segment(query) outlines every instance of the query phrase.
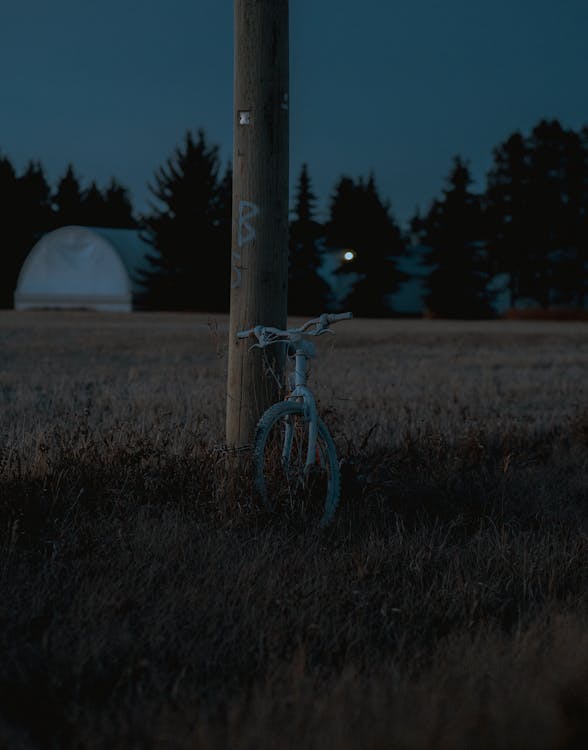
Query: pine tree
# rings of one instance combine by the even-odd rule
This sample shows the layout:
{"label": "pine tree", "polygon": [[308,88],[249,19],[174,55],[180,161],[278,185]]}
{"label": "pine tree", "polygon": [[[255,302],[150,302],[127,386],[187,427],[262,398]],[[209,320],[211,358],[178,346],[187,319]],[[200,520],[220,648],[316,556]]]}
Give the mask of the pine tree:
{"label": "pine tree", "polygon": [[294,218],[290,225],[290,251],[288,301],[288,310],[290,314],[300,314],[315,315],[326,309],[329,289],[327,284],[318,273],[321,264],[320,245],[324,233],[322,225],[314,219],[314,209],[316,198],[312,191],[307,165],[303,164],[298,182]]}
{"label": "pine tree", "polygon": [[59,227],[69,225],[83,225],[85,222],[83,201],[84,202],[79,180],[74,171],[73,166],[69,164],[65,173],[59,181],[55,192],[52,197],[52,201],[54,213],[55,226]]}
{"label": "pine tree", "polygon": [[92,181],[87,189],[82,191],[81,196],[80,216],[79,223],[85,226],[98,227],[108,225],[104,223],[106,212],[106,208],[104,196],[97,186],[96,182]]}
{"label": "pine tree", "polygon": [[480,197],[470,191],[471,178],[468,166],[461,158],[456,157],[441,200],[435,200],[425,218],[416,217],[413,221],[413,228],[422,243],[429,248],[427,263],[432,269],[427,281],[428,294],[425,300],[429,312],[436,316],[465,318],[484,317],[492,314],[487,286],[490,276],[483,239],[482,211]]}
{"label": "pine tree", "polygon": [[558,121],[541,121],[533,130],[528,140],[530,153],[529,168],[529,200],[534,220],[527,225],[529,265],[532,270],[530,296],[534,297],[545,309],[554,300],[553,289],[553,272],[556,261],[556,253],[560,251],[563,243],[562,226],[564,215],[562,209],[562,201],[565,190],[564,157],[564,130]]}
{"label": "pine tree", "polygon": [[580,307],[588,306],[588,125],[580,131],[580,138],[582,149],[583,168],[581,209],[578,233],[578,247],[579,249],[578,258],[579,269],[577,286],[578,290],[578,302]]}
{"label": "pine tree", "polygon": [[586,287],[586,207],[588,203],[588,152],[580,134],[564,129],[558,121],[542,120],[526,138],[517,132],[494,150],[494,165],[489,174],[485,198],[489,248],[499,270],[509,274],[512,306],[522,299],[531,299],[545,308],[551,304],[582,305]]}
{"label": "pine tree", "polygon": [[145,293],[142,302],[146,306],[165,309],[227,310],[229,297],[231,224],[230,219],[230,168],[221,179],[218,146],[208,146],[202,129],[196,139],[188,132],[181,147],[177,148],[165,164],[156,171],[153,185],[148,186],[155,200],[150,213],[142,218],[145,237],[154,247],[154,252],[150,259],[151,269],[143,274]]}
{"label": "pine tree", "polygon": [[583,143],[581,134],[569,130],[564,132],[561,153],[562,163],[562,181],[558,215],[557,238],[550,253],[551,265],[551,303],[579,308],[583,306],[588,280],[588,240],[586,220],[588,209],[588,151]]}
{"label": "pine tree", "polygon": [[494,164],[488,175],[486,192],[484,197],[485,219],[488,242],[488,251],[494,273],[507,273],[511,307],[516,305],[517,300],[528,295],[532,286],[531,277],[533,273],[528,246],[528,227],[533,218],[529,199],[529,182],[530,178],[528,145],[522,135],[516,132],[494,150]]}
{"label": "pine tree", "polygon": [[8,159],[0,157],[0,204],[2,208],[3,236],[0,281],[0,307],[12,307],[14,294],[20,269],[27,255],[40,236],[51,227],[52,215],[50,205],[50,192],[41,164],[31,161],[24,172],[18,176]]}
{"label": "pine tree", "polygon": [[133,208],[128,190],[124,187],[113,177],[103,194],[105,215],[104,218],[105,223],[104,226],[116,228],[137,228],[137,222],[133,215]]}
{"label": "pine tree", "polygon": [[338,273],[357,273],[359,277],[344,302],[344,307],[361,316],[385,316],[391,314],[387,296],[396,291],[404,276],[397,267],[395,260],[405,252],[405,240],[390,211],[390,206],[381,200],[372,174],[366,183],[361,177],[356,183],[348,177],[342,177],[337,186],[331,203],[330,218],[327,228],[327,245],[352,251],[354,255],[354,261],[340,266]]}
{"label": "pine tree", "polygon": [[51,192],[42,165],[37,161],[31,161],[23,174],[18,177],[17,184],[17,190],[19,210],[19,223],[27,230],[27,240],[28,250],[44,234],[51,229],[53,222],[53,214],[51,206]]}
{"label": "pine tree", "polygon": [[2,237],[0,261],[1,265],[0,280],[0,307],[4,308],[13,307],[13,295],[22,258],[22,238],[20,234],[19,221],[18,184],[17,177],[13,166],[7,157],[0,157],[0,200],[2,223]]}

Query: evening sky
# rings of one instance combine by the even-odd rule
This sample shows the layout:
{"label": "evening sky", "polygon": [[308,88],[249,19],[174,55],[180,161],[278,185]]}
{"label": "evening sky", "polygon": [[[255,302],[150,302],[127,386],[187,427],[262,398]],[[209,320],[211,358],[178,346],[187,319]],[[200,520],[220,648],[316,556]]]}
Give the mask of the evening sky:
{"label": "evening sky", "polygon": [[[482,187],[494,147],[516,129],[527,132],[542,118],[558,118],[565,127],[579,128],[588,124],[588,2],[584,0],[407,0],[401,3],[382,0],[291,0],[291,183],[306,160],[323,212],[338,176],[375,173],[377,183],[398,218],[405,223],[417,205],[424,209],[439,194],[454,154],[469,159],[478,187]],[[145,209],[148,179],[180,142],[187,129],[205,128],[210,141],[219,144],[224,162],[231,157],[232,123],[232,0],[102,0],[98,2],[21,0],[3,4],[0,14],[0,150],[21,170],[30,158],[40,159],[53,183],[71,161],[86,185],[92,178],[104,186],[112,174],[130,189],[137,207]]]}

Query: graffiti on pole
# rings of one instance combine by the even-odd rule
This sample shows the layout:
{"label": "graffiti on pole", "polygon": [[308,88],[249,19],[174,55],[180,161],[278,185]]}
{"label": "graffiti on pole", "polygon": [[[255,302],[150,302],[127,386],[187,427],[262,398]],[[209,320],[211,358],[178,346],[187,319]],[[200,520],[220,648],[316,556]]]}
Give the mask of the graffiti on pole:
{"label": "graffiti on pole", "polygon": [[258,205],[249,201],[240,201],[239,205],[238,226],[237,239],[238,249],[232,251],[232,263],[233,277],[231,285],[232,288],[240,288],[242,277],[242,249],[256,239],[256,230],[253,221],[259,214],[260,210]]}

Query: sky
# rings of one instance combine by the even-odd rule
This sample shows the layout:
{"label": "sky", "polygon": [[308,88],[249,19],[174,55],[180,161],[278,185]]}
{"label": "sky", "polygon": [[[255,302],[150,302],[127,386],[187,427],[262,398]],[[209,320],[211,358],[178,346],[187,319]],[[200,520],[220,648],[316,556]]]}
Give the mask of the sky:
{"label": "sky", "polygon": [[[493,149],[517,129],[526,134],[542,118],[558,118],[564,126],[576,129],[588,124],[588,0],[360,0],[290,0],[291,196],[302,162],[308,163],[320,217],[325,219],[330,197],[339,177],[373,174],[396,219],[405,224],[418,208],[424,211],[441,192],[454,155],[468,159],[477,188],[483,188]],[[94,179],[103,187],[113,175],[129,189],[137,209],[145,210],[148,197],[147,184],[189,130],[205,129],[209,142],[220,145],[223,163],[232,157],[233,0],[102,0],[98,3],[75,0],[8,0],[0,6],[0,151],[21,171],[30,159],[40,160],[53,184],[72,162],[84,186]]]}

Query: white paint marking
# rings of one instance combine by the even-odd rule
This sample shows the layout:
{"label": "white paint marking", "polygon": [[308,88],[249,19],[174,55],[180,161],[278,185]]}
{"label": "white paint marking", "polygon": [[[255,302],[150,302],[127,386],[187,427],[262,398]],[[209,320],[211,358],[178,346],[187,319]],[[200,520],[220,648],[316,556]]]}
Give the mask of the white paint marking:
{"label": "white paint marking", "polygon": [[254,203],[246,201],[241,201],[239,205],[238,245],[240,248],[254,240],[256,236],[256,232],[254,227],[250,221],[260,214],[259,206]]}
{"label": "white paint marking", "polygon": [[231,288],[235,289],[241,287],[242,275],[243,268],[241,264],[242,259],[241,248],[250,243],[256,238],[256,230],[251,221],[260,213],[259,206],[253,202],[245,201],[240,201],[239,205],[238,232],[238,250],[232,250],[232,273]]}

